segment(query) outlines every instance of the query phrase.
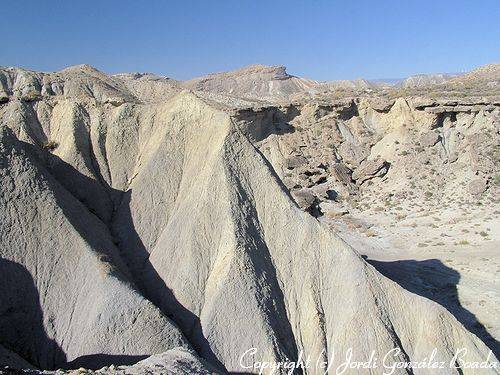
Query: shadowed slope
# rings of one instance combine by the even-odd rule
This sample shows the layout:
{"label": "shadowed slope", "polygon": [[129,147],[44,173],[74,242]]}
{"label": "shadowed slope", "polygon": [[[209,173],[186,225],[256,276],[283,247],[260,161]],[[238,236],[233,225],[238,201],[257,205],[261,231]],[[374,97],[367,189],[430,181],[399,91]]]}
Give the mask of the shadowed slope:
{"label": "shadowed slope", "polygon": [[[11,327],[0,338],[0,342],[22,354],[32,363],[43,368],[52,368],[64,365],[66,360],[71,361],[81,356],[94,354],[141,355],[161,352],[170,348],[189,345],[176,327],[136,291],[128,279],[128,272],[119,257],[105,226],[80,203],[73,198],[24,148],[23,144],[15,139],[8,128],[2,127],[0,135],[0,175],[2,179],[0,238],[0,252],[4,264],[11,264],[23,272],[3,272],[1,277],[6,277],[7,282],[1,289],[2,306],[6,306],[9,314],[3,316],[2,327]],[[16,302],[19,288],[25,288],[23,302]],[[29,314],[21,323],[17,317]],[[80,361],[80,363],[92,367],[92,362]],[[33,322],[34,328],[30,330],[28,322]],[[34,280],[30,283],[26,281],[27,277]],[[23,329],[29,330],[23,335]]]}

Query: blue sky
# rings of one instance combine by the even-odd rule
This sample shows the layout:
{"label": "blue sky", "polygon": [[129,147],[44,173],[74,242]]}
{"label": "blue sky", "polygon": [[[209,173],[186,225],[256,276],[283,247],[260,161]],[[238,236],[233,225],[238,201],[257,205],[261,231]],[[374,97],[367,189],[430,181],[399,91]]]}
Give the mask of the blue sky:
{"label": "blue sky", "polygon": [[213,72],[229,70],[255,63],[287,66],[289,73],[320,80],[401,77],[418,73],[443,72],[460,72],[491,62],[500,62],[500,0],[456,0],[302,1],[216,1],[130,1],[126,0],[40,1],[9,0],[2,2],[0,66],[20,66],[41,71],[54,71],[74,64],[87,63],[105,72],[152,72],[180,79],[185,79]]}

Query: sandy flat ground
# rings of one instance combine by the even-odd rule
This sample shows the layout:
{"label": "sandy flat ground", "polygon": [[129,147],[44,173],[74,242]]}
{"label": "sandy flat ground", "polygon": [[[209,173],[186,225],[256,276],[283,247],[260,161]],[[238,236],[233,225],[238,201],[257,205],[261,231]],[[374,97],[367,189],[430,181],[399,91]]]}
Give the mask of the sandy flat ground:
{"label": "sandy flat ground", "polygon": [[465,326],[479,337],[499,356],[500,348],[500,210],[492,209],[492,205],[463,208],[457,205],[444,209],[430,209],[407,214],[390,210],[382,212],[366,211],[356,211],[335,219],[324,219],[341,237],[361,252],[378,270],[410,291],[434,300],[447,308]]}

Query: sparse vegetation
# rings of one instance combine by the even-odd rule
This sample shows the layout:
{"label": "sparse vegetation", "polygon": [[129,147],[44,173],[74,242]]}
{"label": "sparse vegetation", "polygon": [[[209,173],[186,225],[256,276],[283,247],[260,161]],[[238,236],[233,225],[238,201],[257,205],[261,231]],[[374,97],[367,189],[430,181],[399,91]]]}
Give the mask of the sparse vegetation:
{"label": "sparse vegetation", "polygon": [[52,140],[48,140],[43,146],[43,149],[50,151],[54,151],[59,145],[58,142]]}
{"label": "sparse vegetation", "polygon": [[38,93],[34,91],[32,91],[28,93],[23,95],[22,98],[22,100],[29,102],[34,101],[38,99],[40,99],[41,95]]}
{"label": "sparse vegetation", "polygon": [[378,234],[374,231],[370,229],[366,231],[365,234],[368,237],[376,237],[377,235]]}
{"label": "sparse vegetation", "polygon": [[498,186],[500,186],[500,173],[498,173],[494,175],[493,180],[494,184]]}

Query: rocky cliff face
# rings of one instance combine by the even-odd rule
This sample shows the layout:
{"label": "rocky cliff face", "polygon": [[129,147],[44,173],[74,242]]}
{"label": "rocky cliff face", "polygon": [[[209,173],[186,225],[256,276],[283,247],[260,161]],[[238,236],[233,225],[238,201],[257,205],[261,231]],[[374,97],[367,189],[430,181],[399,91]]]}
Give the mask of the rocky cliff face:
{"label": "rocky cliff face", "polygon": [[301,207],[317,215],[345,210],[345,203],[368,197],[372,206],[391,197],[408,201],[420,200],[435,204],[439,201],[457,199],[464,197],[477,198],[485,193],[493,197],[499,192],[496,174],[498,170],[497,146],[500,142],[498,127],[500,119],[500,103],[466,99],[458,100],[432,100],[416,97],[407,99],[385,100],[378,98],[357,98],[332,101],[328,104],[310,102],[278,107],[268,107],[239,111],[235,118],[271,163]]}
{"label": "rocky cliff face", "polygon": [[[297,202],[318,217],[323,201],[349,197],[368,184],[383,184],[401,160],[390,156],[384,143],[403,144],[410,149],[415,138],[426,151],[434,149],[449,163],[454,163],[451,153],[461,149],[459,133],[491,125],[490,115],[498,112],[496,106],[487,110],[479,103],[462,103],[464,116],[448,109],[450,103],[348,99],[328,104],[306,103],[236,109],[203,93],[181,92],[164,101],[146,101],[152,83],[129,82],[138,77],[111,77],[86,66],[45,74],[5,68],[1,74],[3,97],[0,109],[0,174],[2,178],[0,201],[0,269],[5,281],[0,287],[0,356],[3,365],[44,369],[130,365],[155,354],[125,371],[139,371],[156,367],[194,373],[242,371],[241,355],[251,348],[257,348],[254,356],[244,358],[244,367],[263,361],[278,362],[297,360],[300,353],[337,367],[342,359],[328,358],[332,349],[341,354],[353,347],[360,359],[367,360],[373,349],[381,355],[397,347],[396,361],[422,360],[437,347],[437,360],[450,361],[457,349],[467,348],[467,361],[484,361],[489,349],[440,305],[406,291],[376,271],[357,252],[309,214],[298,208]],[[171,83],[155,80],[155,92],[170,95]],[[476,162],[477,171],[489,187],[489,167]],[[290,78],[272,69],[273,80],[286,83]],[[449,373],[475,373],[466,367]],[[305,373],[322,373],[325,369],[309,368]],[[410,129],[418,124],[426,125],[415,134]],[[112,373],[117,369],[108,367],[102,371]]]}

